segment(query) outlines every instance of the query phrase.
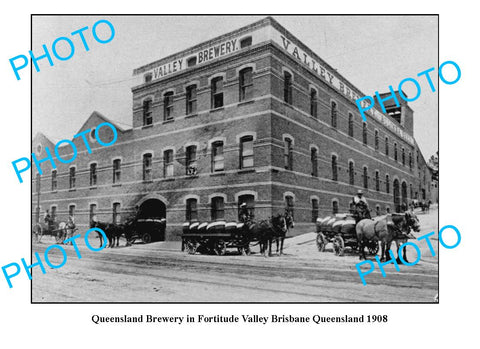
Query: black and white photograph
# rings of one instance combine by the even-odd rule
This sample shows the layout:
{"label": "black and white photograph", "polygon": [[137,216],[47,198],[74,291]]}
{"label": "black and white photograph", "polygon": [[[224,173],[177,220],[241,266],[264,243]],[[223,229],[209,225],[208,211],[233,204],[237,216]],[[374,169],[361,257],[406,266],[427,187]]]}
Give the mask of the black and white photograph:
{"label": "black and white photograph", "polygon": [[[78,63],[33,76],[32,153],[39,162],[55,150],[53,164],[48,158],[32,176],[32,245],[41,255],[53,243],[62,243],[69,262],[54,272],[32,279],[32,302],[436,302],[438,297],[438,263],[425,244],[421,245],[423,259],[413,267],[405,264],[416,259],[416,249],[401,244],[438,228],[438,96],[424,91],[417,101],[411,101],[417,92],[412,82],[390,88],[392,83],[435,66],[438,59],[438,16],[209,16],[112,16],[33,16],[33,46],[48,33],[71,31],[89,25],[82,33],[89,50],[78,44]],[[373,108],[363,118],[355,101],[372,94]],[[68,57],[72,47],[59,41],[54,49],[60,57]],[[77,234],[82,236],[73,241],[83,248],[84,257],[78,260],[72,241],[63,242]],[[47,254],[54,263],[60,265],[65,256],[58,249]],[[102,251],[89,250],[83,237],[90,228],[102,228],[104,235],[95,230],[87,236],[89,244]],[[415,46],[423,49],[407,58],[402,53]],[[388,249],[395,251],[396,263],[378,264],[390,260]],[[356,264],[365,259],[373,261],[357,271]],[[438,252],[438,238],[431,243]]]}

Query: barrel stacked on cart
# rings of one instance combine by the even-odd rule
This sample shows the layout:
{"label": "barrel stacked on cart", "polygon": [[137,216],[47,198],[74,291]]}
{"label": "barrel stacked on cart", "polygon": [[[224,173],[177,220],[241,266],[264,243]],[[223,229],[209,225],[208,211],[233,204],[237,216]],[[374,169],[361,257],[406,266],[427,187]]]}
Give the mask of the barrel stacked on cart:
{"label": "barrel stacked on cart", "polygon": [[216,221],[214,222],[187,222],[183,224],[182,247],[190,254],[200,253],[205,254],[213,254],[222,255],[226,254],[227,249],[235,249],[243,255],[248,255],[251,253],[250,244],[253,238],[249,231],[248,227],[245,223],[235,222]]}

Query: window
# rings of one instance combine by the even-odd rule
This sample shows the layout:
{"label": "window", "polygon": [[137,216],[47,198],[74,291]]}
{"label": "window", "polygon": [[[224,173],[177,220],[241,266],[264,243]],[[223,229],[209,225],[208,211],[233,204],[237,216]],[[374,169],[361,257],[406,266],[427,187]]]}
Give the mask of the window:
{"label": "window", "polygon": [[289,72],[285,71],[284,74],[284,101],[287,103],[292,104],[292,76]]}
{"label": "window", "polygon": [[240,168],[244,168],[253,167],[254,165],[254,158],[253,141],[253,137],[251,136],[245,136],[240,139]]}
{"label": "window", "polygon": [[51,206],[51,217],[52,221],[56,221],[57,210],[57,206]]}
{"label": "window", "polygon": [[315,148],[311,148],[311,161],[312,173],[311,171],[312,176],[317,177],[318,177],[318,158],[317,149]]}
{"label": "window", "polygon": [[375,171],[375,187],[376,191],[380,191],[380,186],[379,171]]}
{"label": "window", "polygon": [[75,206],[76,205],[73,204],[69,205],[68,212],[69,216],[74,216],[75,214]]}
{"label": "window", "polygon": [[390,207],[388,206],[387,205],[386,210],[387,214],[390,213]]}
{"label": "window", "polygon": [[336,200],[335,199],[332,203],[332,212],[333,214],[337,214],[339,210],[338,201]]}
{"label": "window", "polygon": [[389,156],[389,140],[387,136],[385,139],[385,155],[388,156]]}
{"label": "window", "polygon": [[144,75],[144,82],[147,83],[151,82],[153,77],[151,73],[148,73]]}
{"label": "window", "polygon": [[197,64],[197,60],[196,56],[194,57],[192,57],[187,60],[187,67],[191,67],[196,65]]}
{"label": "window", "polygon": [[366,166],[364,166],[363,169],[363,187],[366,189],[368,189],[368,170]]}
{"label": "window", "polygon": [[119,224],[120,222],[120,218],[121,218],[119,213],[120,211],[120,203],[113,203],[112,216],[112,223],[115,224]]}
{"label": "window", "polygon": [[249,68],[245,68],[240,71],[239,74],[239,100],[241,101],[250,100],[253,96],[253,70],[250,66]]}
{"label": "window", "polygon": [[285,138],[284,143],[284,165],[285,169],[289,170],[293,170],[293,149],[292,145],[293,141],[289,138]]}
{"label": "window", "polygon": [[223,107],[224,103],[223,98],[223,77],[218,77],[211,80],[211,108],[213,109]]}
{"label": "window", "polygon": [[378,150],[379,148],[379,131],[377,130],[375,130],[375,142],[374,140],[375,146],[375,150]]}
{"label": "window", "polygon": [[56,191],[57,189],[57,170],[52,170],[51,175],[51,189],[52,191]]}
{"label": "window", "polygon": [[173,99],[174,93],[172,92],[168,92],[164,94],[164,120],[171,120],[173,117]]}
{"label": "window", "polygon": [[313,117],[317,118],[317,107],[318,103],[317,98],[317,92],[316,90],[312,88],[310,91],[310,113]]}
{"label": "window", "polygon": [[348,118],[348,134],[350,137],[354,137],[354,131],[353,114],[351,113],[349,113]]}
{"label": "window", "polygon": [[97,165],[96,163],[92,163],[91,165],[90,163],[90,186],[96,186],[97,184]]}
{"label": "window", "polygon": [[222,197],[213,197],[211,201],[211,219],[213,220],[217,220],[224,219],[224,198]]}
{"label": "window", "polygon": [[312,206],[312,222],[316,222],[317,219],[319,215],[319,203],[318,199],[314,198],[311,200]]}
{"label": "window", "polygon": [[96,214],[97,205],[95,204],[90,204],[89,209],[89,222],[91,223],[93,219]]}
{"label": "window", "polygon": [[153,180],[152,169],[152,154],[150,153],[148,153],[143,155],[143,172],[142,170],[143,175],[142,177],[143,181],[151,181]]}
{"label": "window", "polygon": [[240,205],[243,203],[247,204],[246,205],[249,216],[253,218],[254,217],[255,205],[255,199],[254,195],[249,194],[245,194],[238,197],[238,218],[240,221]]}
{"label": "window", "polygon": [[191,198],[186,200],[186,221],[196,221],[198,220],[197,203],[197,199],[193,198]]}
{"label": "window", "polygon": [[197,152],[197,148],[195,145],[191,145],[186,148],[186,174],[189,175],[195,175],[197,170],[197,155],[196,157]]}
{"label": "window", "polygon": [[115,159],[113,162],[113,184],[118,183],[120,182],[121,178],[121,160],[119,159]]}
{"label": "window", "polygon": [[76,171],[75,167],[71,167],[69,170],[69,188],[71,189],[75,188],[76,184]]}
{"label": "window", "polygon": [[252,45],[252,38],[250,35],[249,37],[243,38],[240,42],[240,48],[242,49],[244,48]]}
{"label": "window", "polygon": [[354,165],[353,161],[350,161],[349,164],[349,183],[350,185],[354,185],[355,183],[355,176]]}
{"label": "window", "polygon": [[148,99],[143,102],[143,125],[145,126],[153,124],[152,110],[151,109],[152,100]]}
{"label": "window", "polygon": [[217,141],[213,143],[212,144],[212,172],[224,171],[224,150],[223,152],[224,145],[222,141]]}
{"label": "window", "polygon": [[409,152],[409,167],[411,170],[413,165],[412,162],[412,154],[413,153]]}
{"label": "window", "polygon": [[378,205],[376,205],[376,215],[379,216],[380,216],[380,206]]}
{"label": "window", "polygon": [[405,150],[402,146],[402,165],[405,166]]}
{"label": "window", "polygon": [[331,160],[332,170],[332,180],[337,181],[338,179],[338,169],[337,160],[337,156],[333,155],[332,156]]}
{"label": "window", "polygon": [[288,195],[286,196],[285,197],[285,202],[286,206],[285,209],[289,212],[293,219],[294,215],[294,199],[292,196]]}
{"label": "window", "polygon": [[197,109],[197,86],[195,85],[191,85],[186,88],[186,114],[188,115],[196,113]]}
{"label": "window", "polygon": [[363,144],[366,145],[368,144],[368,138],[367,123],[365,122],[363,122],[363,133],[362,131],[363,139]]}
{"label": "window", "polygon": [[390,192],[390,180],[389,175],[386,175],[386,193],[389,194]]}
{"label": "window", "polygon": [[173,153],[173,150],[171,149],[167,150],[165,150],[163,155],[164,159],[164,176],[165,178],[169,177],[173,177],[174,173]]}
{"label": "window", "polygon": [[394,160],[397,161],[398,159],[397,144],[398,143],[394,143]]}
{"label": "window", "polygon": [[332,101],[331,104],[331,126],[335,128],[337,127],[337,106],[336,102]]}

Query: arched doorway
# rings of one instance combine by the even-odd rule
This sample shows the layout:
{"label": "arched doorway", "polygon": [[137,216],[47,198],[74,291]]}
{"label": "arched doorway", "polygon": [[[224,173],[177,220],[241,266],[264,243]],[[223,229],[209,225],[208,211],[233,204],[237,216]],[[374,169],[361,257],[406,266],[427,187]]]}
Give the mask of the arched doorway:
{"label": "arched doorway", "polygon": [[402,207],[403,205],[406,209],[408,206],[408,201],[407,190],[407,186],[406,182],[402,182],[401,195],[402,193]]}
{"label": "arched doorway", "polygon": [[395,212],[400,212],[400,187],[398,179],[395,179],[393,183],[393,188],[394,204]]}
{"label": "arched doorway", "polygon": [[[166,205],[160,200],[155,198],[151,198],[144,201],[139,205],[137,215],[137,222],[136,226],[137,232],[142,238],[146,242],[145,240],[150,241],[165,241],[166,221]],[[146,234],[151,236],[146,238],[142,237]]]}

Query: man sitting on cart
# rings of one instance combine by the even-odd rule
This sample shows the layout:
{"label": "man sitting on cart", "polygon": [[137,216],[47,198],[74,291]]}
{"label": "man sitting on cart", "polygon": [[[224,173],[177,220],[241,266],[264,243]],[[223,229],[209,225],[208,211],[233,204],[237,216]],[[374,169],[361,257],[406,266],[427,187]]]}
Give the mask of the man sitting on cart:
{"label": "man sitting on cart", "polygon": [[47,225],[49,230],[52,230],[53,225],[53,221],[52,217],[51,217],[48,209],[47,209],[44,216],[44,221]]}
{"label": "man sitting on cart", "polygon": [[245,223],[250,222],[253,220],[253,216],[248,208],[246,203],[242,203],[240,206],[239,218],[240,222]]}
{"label": "man sitting on cart", "polygon": [[366,199],[363,195],[363,194],[362,190],[358,190],[356,195],[353,197],[352,201],[352,205],[354,209],[354,214],[359,222],[361,220],[364,219],[371,219],[370,211],[369,208],[368,203]]}

